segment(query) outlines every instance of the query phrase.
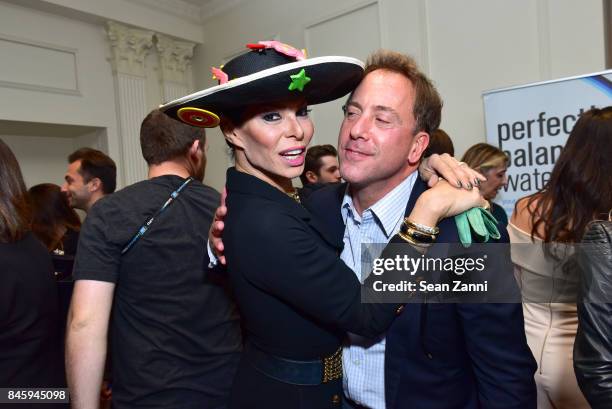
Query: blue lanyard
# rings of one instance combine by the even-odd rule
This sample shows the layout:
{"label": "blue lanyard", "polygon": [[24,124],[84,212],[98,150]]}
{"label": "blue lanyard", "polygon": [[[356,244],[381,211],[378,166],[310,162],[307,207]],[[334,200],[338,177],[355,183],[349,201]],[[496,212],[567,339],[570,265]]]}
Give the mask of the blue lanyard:
{"label": "blue lanyard", "polygon": [[194,178],[190,177],[182,183],[180,187],[173,191],[168,199],[158,211],[151,217],[147,220],[124,248],[121,252],[122,255],[129,251],[133,246],[145,233],[148,230],[155,219],[157,217],[178,197],[181,192]]}

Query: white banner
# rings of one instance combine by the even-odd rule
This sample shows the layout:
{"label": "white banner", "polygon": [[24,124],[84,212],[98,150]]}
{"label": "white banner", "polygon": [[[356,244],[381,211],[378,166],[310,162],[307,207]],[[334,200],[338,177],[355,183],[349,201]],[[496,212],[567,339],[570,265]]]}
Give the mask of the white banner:
{"label": "white banner", "polygon": [[533,193],[542,188],[548,180],[552,169],[575,123],[580,115],[593,107],[601,108],[612,104],[612,70],[609,71],[497,90],[488,91],[483,93],[485,119],[487,142],[502,149],[510,159],[510,165],[507,172],[509,185],[501,189],[495,201],[503,206],[509,217],[512,212],[515,202],[520,198]]}

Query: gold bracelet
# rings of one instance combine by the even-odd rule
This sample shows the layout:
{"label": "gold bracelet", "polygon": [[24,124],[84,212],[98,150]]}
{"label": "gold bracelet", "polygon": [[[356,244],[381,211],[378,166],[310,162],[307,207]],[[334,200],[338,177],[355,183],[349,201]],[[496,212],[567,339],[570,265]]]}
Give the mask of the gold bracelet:
{"label": "gold bracelet", "polygon": [[419,242],[428,243],[434,243],[438,237],[435,235],[426,234],[422,232],[409,227],[410,228],[402,229],[402,233],[411,237],[414,239]]}
{"label": "gold bracelet", "polygon": [[407,235],[401,232],[396,233],[405,241],[410,244],[419,248],[424,249],[429,247],[434,243],[425,243],[417,242],[414,238]]}
{"label": "gold bracelet", "polygon": [[413,222],[406,217],[404,220],[404,224],[408,227],[411,227],[423,233],[437,236],[439,233],[439,229],[437,226],[433,227],[428,226],[421,224]]}

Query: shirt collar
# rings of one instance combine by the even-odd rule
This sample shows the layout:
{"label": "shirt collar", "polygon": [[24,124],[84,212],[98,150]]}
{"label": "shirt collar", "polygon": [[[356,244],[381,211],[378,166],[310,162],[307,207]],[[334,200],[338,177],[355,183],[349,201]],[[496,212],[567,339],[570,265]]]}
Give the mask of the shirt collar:
{"label": "shirt collar", "polygon": [[[415,171],[408,176],[398,185],[373,205],[367,209],[365,209],[363,213],[370,211],[379,222],[387,238],[391,236],[405,212],[408,201],[412,190],[419,172]],[[349,192],[350,184],[348,184],[343,198],[341,210],[343,219],[346,225],[347,218],[351,217],[355,219],[361,219],[354,206],[353,200]]]}

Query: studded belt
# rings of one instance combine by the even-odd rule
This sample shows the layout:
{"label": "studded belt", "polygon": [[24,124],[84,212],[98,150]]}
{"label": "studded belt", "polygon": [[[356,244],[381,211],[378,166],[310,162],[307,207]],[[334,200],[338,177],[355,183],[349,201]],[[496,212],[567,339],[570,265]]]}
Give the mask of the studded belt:
{"label": "studded belt", "polygon": [[337,380],[342,378],[342,347],[340,347],[331,355],[314,360],[295,360],[279,357],[264,351],[250,342],[245,345],[244,351],[244,355],[256,369],[269,377],[285,383],[296,385],[318,385]]}

